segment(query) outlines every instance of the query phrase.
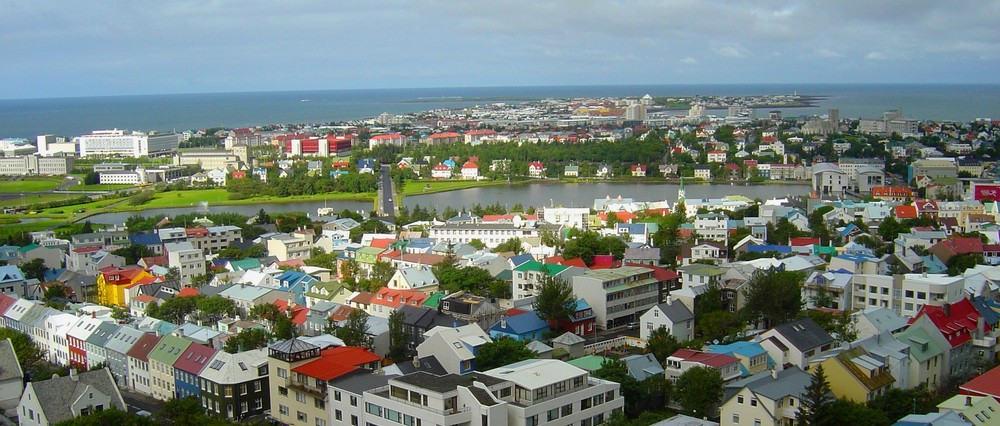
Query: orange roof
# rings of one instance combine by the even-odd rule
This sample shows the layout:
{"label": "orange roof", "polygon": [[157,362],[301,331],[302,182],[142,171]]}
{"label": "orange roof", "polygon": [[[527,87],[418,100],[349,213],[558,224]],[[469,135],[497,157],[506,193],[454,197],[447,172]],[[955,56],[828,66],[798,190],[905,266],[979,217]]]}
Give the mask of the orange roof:
{"label": "orange roof", "polygon": [[370,242],[370,247],[380,248],[384,249],[389,247],[392,243],[396,241],[394,238],[375,238]]}
{"label": "orange roof", "polygon": [[375,295],[371,302],[378,305],[387,306],[393,308],[397,308],[404,304],[415,306],[421,306],[428,297],[428,295],[419,291],[407,290],[400,290],[383,287]]}
{"label": "orange roof", "polygon": [[380,357],[364,348],[345,346],[341,347],[332,347],[322,350],[318,359],[291,369],[296,372],[311,377],[326,381],[336,378],[353,371],[362,366],[381,361]]}
{"label": "orange roof", "polygon": [[200,292],[198,289],[187,287],[188,288],[183,288],[177,295],[177,297],[185,297],[196,296],[200,294]]}
{"label": "orange roof", "polygon": [[156,300],[158,299],[154,297],[149,295],[143,294],[132,298],[133,301],[146,303],[151,302]]}
{"label": "orange roof", "polygon": [[[293,303],[292,306],[292,322],[297,325],[301,325],[305,323],[309,310],[307,307],[297,305]],[[274,302],[280,312],[285,313],[288,308],[288,301],[279,299]]]}
{"label": "orange roof", "polygon": [[[634,214],[629,212],[613,212],[618,218],[621,222],[629,223],[638,216]],[[607,221],[607,213],[599,213],[598,216],[602,221]]]}
{"label": "orange roof", "polygon": [[304,260],[300,259],[287,259],[289,260],[279,261],[275,263],[277,266],[300,267],[305,266]]}
{"label": "orange roof", "polygon": [[463,136],[459,134],[454,132],[443,132],[441,133],[436,133],[429,136],[430,139],[437,139],[454,138],[458,138]]}
{"label": "orange roof", "polygon": [[373,140],[387,140],[403,138],[402,134],[396,133],[392,133],[394,134],[385,134],[372,136],[370,139]]}
{"label": "orange roof", "polygon": [[894,215],[899,219],[904,219],[917,218],[918,216],[916,207],[912,205],[903,205],[899,206],[894,206]]}

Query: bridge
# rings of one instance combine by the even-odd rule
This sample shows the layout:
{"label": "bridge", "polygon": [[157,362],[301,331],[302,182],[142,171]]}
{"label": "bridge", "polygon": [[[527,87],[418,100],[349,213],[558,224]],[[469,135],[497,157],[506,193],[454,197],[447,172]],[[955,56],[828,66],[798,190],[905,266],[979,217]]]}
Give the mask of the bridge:
{"label": "bridge", "polygon": [[378,190],[376,198],[376,212],[381,217],[393,217],[397,215],[399,211],[399,204],[393,182],[390,175],[391,165],[383,164],[380,168],[380,174],[378,182]]}

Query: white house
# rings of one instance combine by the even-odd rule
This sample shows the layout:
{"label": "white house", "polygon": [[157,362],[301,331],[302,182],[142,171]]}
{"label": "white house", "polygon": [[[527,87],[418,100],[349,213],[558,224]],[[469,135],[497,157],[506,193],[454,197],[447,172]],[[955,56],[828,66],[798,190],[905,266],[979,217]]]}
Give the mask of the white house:
{"label": "white house", "polygon": [[435,179],[450,179],[452,176],[452,169],[443,163],[439,163],[433,167],[431,173],[431,177]]}
{"label": "white house", "polygon": [[127,408],[110,372],[107,368],[81,373],[71,370],[69,376],[55,377],[47,380],[28,382],[17,409],[19,424],[25,426],[46,426],[95,412],[113,408],[125,412]]}
{"label": "white house", "polygon": [[479,169],[477,165],[471,161],[468,161],[462,166],[461,171],[462,179],[471,180],[477,180],[479,177]]}
{"label": "white house", "polygon": [[775,362],[780,365],[790,365],[805,368],[821,354],[833,348],[836,343],[832,337],[810,318],[803,318],[771,329],[754,338],[768,353]]}
{"label": "white house", "polygon": [[668,295],[666,302],[654,306],[640,316],[640,338],[644,340],[648,340],[653,331],[663,327],[680,342],[686,341],[694,339],[694,331],[695,321],[693,313],[682,303],[673,301]]}

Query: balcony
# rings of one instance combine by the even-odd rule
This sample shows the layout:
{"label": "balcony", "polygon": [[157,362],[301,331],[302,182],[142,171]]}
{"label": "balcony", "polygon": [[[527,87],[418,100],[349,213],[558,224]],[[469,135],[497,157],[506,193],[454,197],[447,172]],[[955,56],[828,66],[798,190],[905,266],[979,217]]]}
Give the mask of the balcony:
{"label": "balcony", "polygon": [[287,381],[287,388],[292,389],[323,399],[325,399],[327,395],[327,390],[324,386],[323,390],[315,387],[298,382]]}
{"label": "balcony", "polygon": [[390,396],[389,391],[389,386],[383,386],[367,391],[375,395],[391,401],[396,402],[415,407],[433,413],[444,416],[454,415],[468,411],[469,411],[469,407],[455,408],[444,410],[433,407],[427,406],[404,399]]}

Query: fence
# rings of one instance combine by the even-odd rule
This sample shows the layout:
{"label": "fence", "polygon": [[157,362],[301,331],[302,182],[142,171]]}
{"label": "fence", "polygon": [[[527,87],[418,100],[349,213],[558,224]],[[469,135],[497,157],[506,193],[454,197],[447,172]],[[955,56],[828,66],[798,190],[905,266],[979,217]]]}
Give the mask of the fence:
{"label": "fence", "polygon": [[601,353],[616,349],[627,347],[632,347],[645,348],[646,344],[644,340],[635,337],[627,336],[618,336],[618,337],[584,346],[584,351],[588,354],[594,354]]}

